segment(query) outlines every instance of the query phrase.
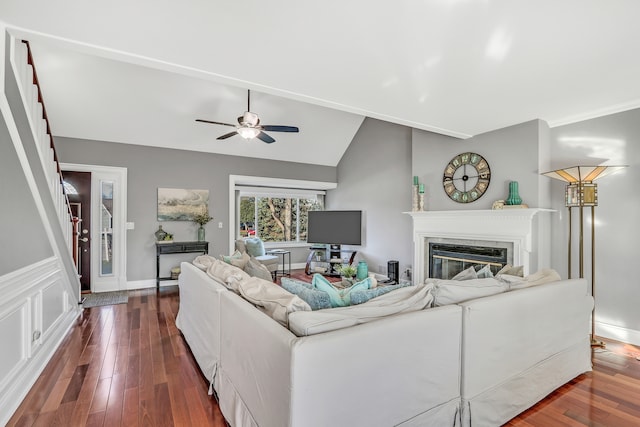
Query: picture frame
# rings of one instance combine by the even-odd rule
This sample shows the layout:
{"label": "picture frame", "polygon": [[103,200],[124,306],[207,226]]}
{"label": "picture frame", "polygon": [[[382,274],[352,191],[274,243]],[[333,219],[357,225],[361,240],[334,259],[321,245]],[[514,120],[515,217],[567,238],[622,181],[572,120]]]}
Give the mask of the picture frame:
{"label": "picture frame", "polygon": [[195,215],[204,212],[208,214],[209,190],[193,189],[158,188],[157,193],[157,221],[193,221]]}

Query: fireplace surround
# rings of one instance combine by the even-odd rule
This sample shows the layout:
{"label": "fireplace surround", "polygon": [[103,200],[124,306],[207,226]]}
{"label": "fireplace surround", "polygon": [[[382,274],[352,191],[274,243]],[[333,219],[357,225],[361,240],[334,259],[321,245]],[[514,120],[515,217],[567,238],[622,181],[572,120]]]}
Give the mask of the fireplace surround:
{"label": "fireplace surround", "polygon": [[414,283],[422,283],[430,274],[429,243],[462,244],[471,246],[507,248],[507,263],[514,265],[522,265],[525,275],[550,266],[550,224],[549,217],[553,210],[549,209],[532,208],[526,209],[516,209],[440,211],[406,212],[413,218],[414,268]]}

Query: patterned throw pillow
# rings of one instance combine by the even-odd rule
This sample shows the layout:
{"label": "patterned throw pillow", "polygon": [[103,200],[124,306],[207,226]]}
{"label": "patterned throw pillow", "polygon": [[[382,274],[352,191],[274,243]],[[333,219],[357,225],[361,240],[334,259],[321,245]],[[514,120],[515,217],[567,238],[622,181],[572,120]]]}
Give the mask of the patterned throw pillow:
{"label": "patterned throw pillow", "polygon": [[329,296],[326,292],[313,288],[312,284],[284,277],[281,280],[281,286],[286,290],[298,296],[306,302],[308,303],[312,310],[317,310],[331,308],[332,306]]}
{"label": "patterned throw pillow", "polygon": [[491,265],[487,264],[486,265],[477,271],[477,278],[489,278],[494,277],[493,273],[491,271],[490,266]]}
{"label": "patterned throw pillow", "polygon": [[246,248],[247,253],[251,256],[255,257],[264,256],[265,254],[265,250],[264,245],[261,239],[257,238],[246,238],[244,241]]}
{"label": "patterned throw pillow", "polygon": [[220,256],[221,260],[227,263],[237,267],[241,269],[244,269],[250,258],[247,253],[241,253],[240,251],[236,250],[232,255],[228,256],[222,255]]}
{"label": "patterned throw pillow", "polygon": [[347,288],[342,289],[338,289],[322,275],[318,274],[314,274],[312,281],[312,285],[317,289],[326,292],[330,298],[332,307],[343,307],[351,305],[351,293],[354,291],[366,289],[370,289],[371,285],[371,281],[368,277],[362,281],[358,282]]}

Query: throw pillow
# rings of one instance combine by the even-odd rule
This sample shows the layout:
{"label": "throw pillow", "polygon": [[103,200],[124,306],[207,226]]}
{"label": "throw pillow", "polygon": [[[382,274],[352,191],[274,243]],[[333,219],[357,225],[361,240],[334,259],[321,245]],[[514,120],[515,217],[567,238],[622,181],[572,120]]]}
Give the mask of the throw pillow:
{"label": "throw pillow", "polygon": [[477,279],[477,273],[474,267],[472,266],[462,271],[453,277],[451,280],[456,280],[460,281],[467,280]]}
{"label": "throw pillow", "polygon": [[490,266],[491,265],[487,264],[486,265],[477,271],[477,278],[489,278],[494,277],[493,273],[491,271]]}
{"label": "throw pillow", "polygon": [[244,271],[248,274],[253,277],[258,277],[265,280],[272,281],[273,279],[271,274],[266,266],[265,266],[253,257],[250,257],[246,265],[245,266]]}
{"label": "throw pillow", "polygon": [[268,281],[255,277],[239,282],[239,291],[241,296],[245,299],[258,307],[265,313],[284,326],[288,328],[288,318],[290,313],[297,311],[311,311],[310,306],[299,297],[294,295],[270,281]]}
{"label": "throw pillow", "polygon": [[523,277],[523,266],[515,266],[515,267],[510,264],[506,264],[501,270],[497,272],[495,276],[501,275],[504,274],[515,276]]}
{"label": "throw pillow", "polygon": [[412,286],[412,284],[410,283],[401,284],[395,285],[382,285],[371,289],[361,290],[355,290],[351,292],[350,299],[351,305],[356,305],[361,304],[370,300],[395,290],[408,286]]}
{"label": "throw pillow", "polygon": [[285,278],[281,278],[281,286],[286,290],[298,296],[303,300],[308,303],[312,310],[317,310],[331,308],[331,301],[328,294],[323,291],[315,289],[311,286],[311,284],[284,277]]}
{"label": "throw pillow", "polygon": [[238,291],[238,283],[251,277],[242,270],[232,265],[228,264],[223,261],[215,259],[211,264],[206,271],[206,274],[224,285],[229,289],[236,292]]}
{"label": "throw pillow", "polygon": [[514,290],[532,286],[535,286],[543,284],[561,280],[560,276],[555,270],[551,269],[542,269],[537,272],[530,275],[524,277],[524,280],[519,282],[510,284],[510,290]]}
{"label": "throw pillow", "polygon": [[202,270],[205,271],[216,261],[216,258],[212,257],[208,255],[202,255],[198,256],[192,261],[193,265]]}
{"label": "throw pillow", "polygon": [[351,305],[351,292],[364,289],[370,289],[371,285],[371,281],[368,277],[362,281],[358,282],[347,288],[342,289],[338,289],[322,275],[318,274],[314,274],[312,281],[312,285],[317,289],[326,292],[330,298],[332,307],[343,307]]}
{"label": "throw pillow", "polygon": [[233,254],[229,256],[221,255],[221,259],[228,264],[235,266],[241,269],[244,269],[250,258],[246,253],[241,253],[240,251],[236,250]]}
{"label": "throw pillow", "polygon": [[261,239],[257,238],[246,238],[244,241],[246,248],[247,253],[251,256],[256,257],[265,255],[264,245]]}

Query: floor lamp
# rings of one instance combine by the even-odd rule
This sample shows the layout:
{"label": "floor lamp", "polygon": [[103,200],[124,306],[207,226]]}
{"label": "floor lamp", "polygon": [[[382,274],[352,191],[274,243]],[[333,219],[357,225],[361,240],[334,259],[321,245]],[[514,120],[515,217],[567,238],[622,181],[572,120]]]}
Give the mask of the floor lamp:
{"label": "floor lamp", "polygon": [[568,278],[572,278],[572,207],[579,207],[579,277],[584,279],[584,207],[590,207],[591,215],[591,293],[594,299],[594,305],[591,318],[591,347],[605,347],[604,343],[595,339],[595,207],[598,203],[597,185],[594,181],[628,166],[574,166],[548,172],[541,174],[546,176],[567,182],[565,193],[565,205],[568,209],[569,234],[568,239]]}

